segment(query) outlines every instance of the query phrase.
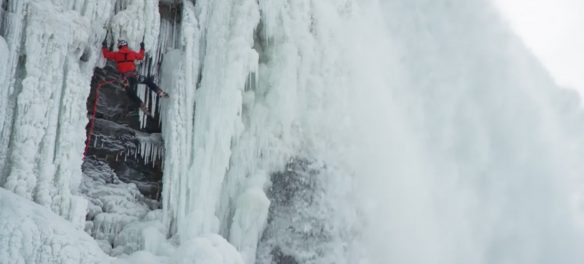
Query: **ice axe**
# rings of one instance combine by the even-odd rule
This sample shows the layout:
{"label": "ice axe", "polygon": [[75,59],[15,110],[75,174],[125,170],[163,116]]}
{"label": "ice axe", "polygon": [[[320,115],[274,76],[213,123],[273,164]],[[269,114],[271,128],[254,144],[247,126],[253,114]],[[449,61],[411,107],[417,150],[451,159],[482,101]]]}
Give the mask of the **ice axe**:
{"label": "ice axe", "polygon": [[104,38],[102,42],[102,47],[107,47],[107,43],[109,31],[108,32],[107,30],[106,35]]}
{"label": "ice axe", "polygon": [[110,29],[108,29],[106,37],[107,36],[109,36],[110,42],[110,48],[109,46],[110,51],[113,51],[114,45],[114,41],[113,32],[112,34]]}
{"label": "ice axe", "polygon": [[[152,58],[150,57],[148,57],[146,61],[147,73],[147,78],[152,78],[151,71]],[[144,33],[141,44],[141,48],[142,48],[145,46],[143,45],[145,40],[145,35]]]}
{"label": "ice axe", "polygon": [[[104,47],[107,47],[107,43],[110,38],[111,40],[112,35],[110,30],[108,28],[106,34],[106,35],[102,43],[103,48]],[[110,43],[109,50],[112,51],[113,49],[113,39]]]}

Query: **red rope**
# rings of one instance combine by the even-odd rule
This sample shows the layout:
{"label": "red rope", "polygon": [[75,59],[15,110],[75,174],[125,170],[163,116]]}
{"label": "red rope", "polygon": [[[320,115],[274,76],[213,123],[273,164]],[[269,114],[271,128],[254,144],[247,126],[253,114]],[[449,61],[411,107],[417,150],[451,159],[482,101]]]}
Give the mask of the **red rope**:
{"label": "red rope", "polygon": [[97,105],[99,97],[99,90],[103,85],[115,82],[115,78],[110,80],[103,80],[98,83],[96,87],[96,92],[94,102],[92,115],[90,120],[89,131],[87,135],[86,143],[83,155],[83,160],[84,160],[88,152],[90,143],[91,143],[91,139],[93,134],[95,123],[95,119],[97,111]]}

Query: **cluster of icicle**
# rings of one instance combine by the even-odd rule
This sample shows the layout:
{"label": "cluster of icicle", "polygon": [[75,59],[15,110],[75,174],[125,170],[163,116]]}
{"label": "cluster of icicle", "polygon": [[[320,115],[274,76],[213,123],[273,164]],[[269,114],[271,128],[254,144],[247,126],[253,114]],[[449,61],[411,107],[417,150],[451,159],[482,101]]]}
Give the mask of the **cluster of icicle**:
{"label": "cluster of icicle", "polygon": [[[150,164],[154,167],[157,165],[162,165],[164,161],[164,147],[159,134],[153,134],[149,137],[145,137],[137,136],[138,144],[131,143],[125,144],[122,146],[114,146],[119,149],[115,155],[115,161],[122,159],[126,161],[129,156],[136,160],[141,159],[143,160],[144,164]],[[91,145],[94,148],[104,149],[106,146],[112,142],[107,139],[109,138],[94,134],[91,139],[92,140]]]}

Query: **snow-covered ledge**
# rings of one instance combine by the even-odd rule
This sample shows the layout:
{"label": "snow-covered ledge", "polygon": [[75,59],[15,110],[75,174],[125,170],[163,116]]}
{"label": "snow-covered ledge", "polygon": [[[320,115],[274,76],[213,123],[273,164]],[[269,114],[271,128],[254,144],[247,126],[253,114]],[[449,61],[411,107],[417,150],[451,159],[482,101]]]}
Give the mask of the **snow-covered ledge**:
{"label": "snow-covered ledge", "polygon": [[67,221],[45,208],[5,190],[0,187],[0,235],[0,262],[5,263],[66,264],[88,264],[109,263],[113,260],[103,253],[93,238],[81,230],[75,228]]}

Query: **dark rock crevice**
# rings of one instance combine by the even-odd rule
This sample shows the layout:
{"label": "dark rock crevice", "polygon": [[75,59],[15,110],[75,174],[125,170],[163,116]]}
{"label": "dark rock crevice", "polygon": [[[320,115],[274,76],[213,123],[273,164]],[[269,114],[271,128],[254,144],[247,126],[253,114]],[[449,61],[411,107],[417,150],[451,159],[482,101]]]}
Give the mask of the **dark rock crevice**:
{"label": "dark rock crevice", "polygon": [[[95,68],[91,86],[91,92],[87,101],[88,116],[90,120],[87,127],[88,137],[87,142],[89,147],[85,158],[106,162],[123,183],[135,183],[142,194],[151,199],[159,200],[162,187],[162,176],[164,156],[164,146],[161,131],[161,125],[159,103],[161,99],[157,100],[156,95],[146,88],[141,89],[142,85],[137,86],[137,91],[154,117],[148,117],[139,109],[139,105],[128,96],[115,67],[114,63],[109,62],[104,68]],[[137,71],[143,75],[152,76],[155,83],[159,83],[160,68],[165,52],[180,45],[180,27],[182,16],[182,6],[181,1],[160,1],[159,8],[161,22],[158,49],[146,54],[144,61],[138,65]],[[127,8],[128,1],[118,0],[115,4],[115,14]],[[93,130],[90,126],[93,121]]]}
{"label": "dark rock crevice", "polygon": [[[92,82],[92,89],[87,101],[87,108],[89,119],[87,130],[89,143],[86,159],[100,160],[106,162],[116,173],[123,182],[136,184],[143,195],[152,199],[159,199],[161,190],[163,152],[162,148],[163,144],[160,134],[160,123],[157,119],[159,115],[155,115],[154,119],[147,122],[145,127],[141,127],[140,116],[144,114],[139,110],[139,105],[130,99],[120,81],[120,77],[113,65],[109,65],[102,69],[96,68]],[[151,160],[142,155],[145,151],[145,146],[155,151],[158,157]],[[91,132],[91,122],[94,122],[93,128]]]}
{"label": "dark rock crevice", "polygon": [[272,185],[266,193],[271,202],[269,210],[268,223],[258,247],[257,257],[258,263],[292,264],[303,263],[326,263],[327,255],[335,251],[332,241],[337,232],[336,227],[330,220],[333,214],[333,209],[325,198],[326,166],[310,159],[300,158],[294,158],[289,161],[283,171],[272,173],[271,178]]}

